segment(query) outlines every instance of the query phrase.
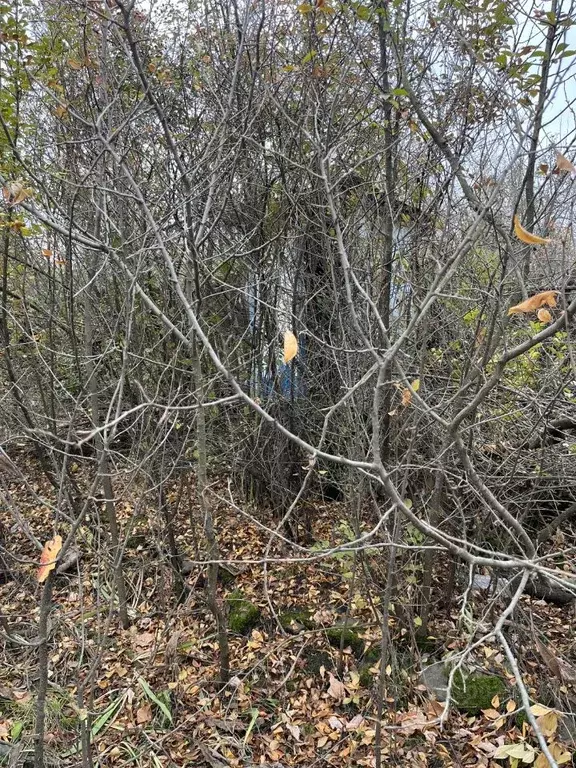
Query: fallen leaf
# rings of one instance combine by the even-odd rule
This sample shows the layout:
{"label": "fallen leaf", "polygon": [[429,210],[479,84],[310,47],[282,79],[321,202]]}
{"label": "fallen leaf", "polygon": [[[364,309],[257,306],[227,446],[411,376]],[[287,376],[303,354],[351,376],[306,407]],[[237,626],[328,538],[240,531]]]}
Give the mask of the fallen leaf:
{"label": "fallen leaf", "polygon": [[291,360],[297,355],[298,351],[298,342],[296,337],[292,331],[287,330],[284,335],[284,363],[287,363]]}
{"label": "fallen leaf", "polygon": [[533,762],[535,755],[535,751],[530,745],[520,741],[519,743],[500,745],[493,755],[494,759],[502,759],[508,757],[513,759],[520,760],[525,763]]}
{"label": "fallen leaf", "polygon": [[299,726],[290,724],[286,724],[286,728],[294,739],[297,741],[300,741],[300,730]]}
{"label": "fallen leaf", "polygon": [[545,244],[553,242],[548,238],[544,238],[529,232],[520,224],[520,220],[518,215],[514,215],[514,231],[519,240],[528,244]]}
{"label": "fallen leaf", "polygon": [[400,717],[400,721],[402,725],[403,730],[407,735],[411,735],[419,730],[422,731],[429,725],[428,719],[422,711],[416,710],[417,711],[412,711],[405,714]]}
{"label": "fallen leaf", "polygon": [[546,308],[542,308],[538,310],[537,315],[539,321],[546,324],[552,322],[553,318],[550,312]]}
{"label": "fallen leaf", "polygon": [[499,695],[495,695],[491,701],[492,706],[494,709],[498,709],[500,705]]}
{"label": "fallen leaf", "polygon": [[[563,745],[555,742],[548,745],[551,754],[558,765],[570,763],[572,759],[571,752]],[[534,768],[549,768],[550,764],[545,755],[541,752],[538,756],[534,764]]]}
{"label": "fallen leaf", "polygon": [[343,699],[346,693],[344,684],[336,679],[332,673],[329,673],[329,677],[330,683],[328,693],[332,698],[339,700]]}
{"label": "fallen leaf", "polygon": [[550,290],[535,295],[529,298],[517,305],[513,306],[508,309],[508,315],[523,313],[535,312],[541,307],[548,306],[553,308],[557,306],[556,298],[558,291],[554,290]]}
{"label": "fallen leaf", "polygon": [[23,705],[27,704],[31,701],[32,697],[31,693],[27,691],[21,691],[13,690],[13,700],[17,703]]}
{"label": "fallen leaf", "polygon": [[203,743],[198,744],[204,760],[211,768],[228,768],[230,764],[228,761],[224,762],[222,757],[217,751],[213,750]]}
{"label": "fallen leaf", "polygon": [[147,702],[137,710],[136,715],[136,722],[140,725],[145,724],[152,721],[152,711],[151,707]]}
{"label": "fallen leaf", "polygon": [[549,713],[551,711],[549,707],[544,707],[546,706],[536,703],[530,707],[530,711],[535,717],[539,717]]}
{"label": "fallen leaf", "polygon": [[62,546],[62,537],[59,535],[55,535],[53,539],[48,540],[45,544],[42,551],[40,559],[40,566],[37,571],[37,579],[38,583],[42,583],[47,579],[49,574],[55,567],[57,558]]}
{"label": "fallen leaf", "polygon": [[360,714],[356,714],[346,725],[347,730],[354,730],[360,728],[364,721],[364,717]]}
{"label": "fallen leaf", "polygon": [[558,726],[558,714],[553,710],[537,718],[537,723],[543,735],[547,738],[551,737],[556,733]]}
{"label": "fallen leaf", "polygon": [[139,634],[134,637],[134,646],[138,649],[147,649],[154,643],[155,639],[155,633],[145,632]]}
{"label": "fallen leaf", "polygon": [[340,719],[335,716],[331,716],[328,720],[328,723],[332,729],[336,731],[340,731],[343,730],[344,725]]}

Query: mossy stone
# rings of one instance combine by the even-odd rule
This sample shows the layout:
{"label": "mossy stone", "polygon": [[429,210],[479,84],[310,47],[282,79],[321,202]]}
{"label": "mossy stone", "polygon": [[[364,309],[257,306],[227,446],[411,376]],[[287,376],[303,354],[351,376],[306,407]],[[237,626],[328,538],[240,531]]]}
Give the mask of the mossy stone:
{"label": "mossy stone", "polygon": [[306,629],[311,629],[313,625],[311,619],[311,611],[300,608],[290,608],[278,614],[279,623],[285,631],[293,631],[302,627]]}
{"label": "mossy stone", "polygon": [[344,648],[350,647],[357,658],[359,658],[364,654],[365,643],[363,639],[359,637],[358,633],[352,629],[337,626],[326,629],[326,634],[330,644],[334,647],[338,649],[342,646]]}
{"label": "mossy stone", "polygon": [[471,714],[476,714],[481,710],[491,708],[494,696],[504,696],[508,688],[500,677],[494,675],[480,674],[471,674],[465,677],[459,671],[455,676],[452,691],[452,699],[459,710]]}
{"label": "mossy stone", "polygon": [[238,634],[247,634],[260,622],[261,612],[259,607],[247,600],[242,593],[238,591],[234,591],[225,599],[229,607],[228,626],[231,631]]}

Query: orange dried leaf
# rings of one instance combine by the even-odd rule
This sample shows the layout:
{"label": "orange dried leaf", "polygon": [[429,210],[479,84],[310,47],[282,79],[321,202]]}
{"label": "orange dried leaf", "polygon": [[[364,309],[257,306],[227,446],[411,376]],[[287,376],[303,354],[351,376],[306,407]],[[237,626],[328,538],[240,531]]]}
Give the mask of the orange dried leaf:
{"label": "orange dried leaf", "polygon": [[556,165],[559,170],[567,171],[572,173],[576,173],[576,166],[561,153],[557,152],[556,155]]}
{"label": "orange dried leaf", "polygon": [[528,244],[545,244],[553,242],[548,238],[544,238],[529,232],[521,225],[518,215],[514,215],[514,231],[519,240]]}
{"label": "orange dried leaf", "polygon": [[14,206],[24,201],[31,194],[30,190],[25,187],[24,184],[18,181],[8,182],[6,186],[2,188],[2,193],[5,201],[8,207]]}
{"label": "orange dried leaf", "polygon": [[136,712],[136,720],[137,724],[142,725],[151,722],[153,716],[152,713],[151,707],[148,703],[144,703]]}
{"label": "orange dried leaf", "polygon": [[55,567],[57,558],[62,546],[62,537],[59,535],[55,535],[53,539],[48,540],[45,544],[42,551],[40,559],[40,566],[37,572],[37,581],[42,584],[47,578],[49,574]]}
{"label": "orange dried leaf", "polygon": [[296,337],[292,331],[289,330],[284,333],[284,363],[287,363],[291,360],[297,355],[298,351],[298,342]]}
{"label": "orange dried leaf", "polygon": [[411,390],[410,388],[406,388],[402,390],[402,399],[401,403],[404,408],[410,405],[412,401],[412,392],[418,392],[420,385],[420,379],[416,379],[410,384]]}
{"label": "orange dried leaf", "polygon": [[558,291],[554,290],[550,290],[535,295],[527,299],[519,304],[509,308],[508,315],[524,313],[535,312],[541,307],[548,306],[553,308],[557,306],[556,298]]}
{"label": "orange dried leaf", "polygon": [[51,258],[53,254],[52,250],[48,249],[42,249],[42,255],[47,258]]}
{"label": "orange dried leaf", "polygon": [[542,308],[538,310],[537,315],[539,321],[546,324],[550,323],[553,319],[551,314],[546,308]]}

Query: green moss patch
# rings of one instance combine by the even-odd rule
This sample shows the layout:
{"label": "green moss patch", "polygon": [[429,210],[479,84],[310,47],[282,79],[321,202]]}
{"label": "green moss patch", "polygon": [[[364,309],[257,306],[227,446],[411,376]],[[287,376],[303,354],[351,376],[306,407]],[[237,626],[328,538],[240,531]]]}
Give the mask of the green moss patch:
{"label": "green moss patch", "polygon": [[465,677],[459,671],[455,676],[452,691],[452,699],[459,710],[471,714],[476,714],[483,709],[488,709],[492,707],[491,702],[495,695],[504,696],[507,690],[506,685],[500,677],[494,675],[476,674],[471,674]]}
{"label": "green moss patch", "polygon": [[278,617],[280,624],[285,631],[294,632],[302,631],[302,629],[311,629],[313,625],[311,618],[311,612],[308,610],[300,608],[291,608],[279,613]]}
{"label": "green moss patch", "polygon": [[247,634],[260,622],[261,614],[259,607],[246,599],[240,591],[234,591],[225,599],[229,607],[228,624],[229,630],[238,634]]}
{"label": "green moss patch", "polygon": [[356,631],[350,628],[336,627],[331,627],[326,630],[326,635],[330,644],[335,648],[339,649],[341,647],[345,648],[350,647],[356,658],[361,658],[364,652],[365,644],[364,640],[360,637]]}

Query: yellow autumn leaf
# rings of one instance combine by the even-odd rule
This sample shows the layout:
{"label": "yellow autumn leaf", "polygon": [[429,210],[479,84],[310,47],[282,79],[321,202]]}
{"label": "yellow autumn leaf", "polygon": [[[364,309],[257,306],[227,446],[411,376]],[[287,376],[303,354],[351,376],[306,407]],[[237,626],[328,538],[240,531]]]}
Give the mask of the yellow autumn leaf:
{"label": "yellow autumn leaf", "polygon": [[571,762],[572,758],[571,752],[563,745],[558,743],[554,743],[549,745],[551,754],[559,765],[565,764]]}
{"label": "yellow autumn leaf", "polygon": [[297,355],[298,351],[298,342],[296,337],[292,331],[287,330],[284,335],[284,363],[287,363],[291,360]]}
{"label": "yellow autumn leaf", "polygon": [[557,152],[556,155],[556,165],[559,170],[567,171],[572,173],[576,173],[576,166],[561,153]]}
{"label": "yellow autumn leaf", "polygon": [[521,225],[518,215],[514,215],[514,231],[519,240],[528,244],[545,244],[553,242],[548,238],[544,238],[529,232]]}
{"label": "yellow autumn leaf", "polygon": [[500,705],[500,700],[498,695],[496,695],[492,698],[491,703],[491,704],[494,709],[498,709]]}
{"label": "yellow autumn leaf", "polygon": [[[570,763],[572,759],[570,750],[569,751],[561,744],[555,742],[548,745],[551,755],[555,759],[557,764],[560,765]],[[540,753],[534,763],[534,768],[549,768],[550,764],[544,753]]]}
{"label": "yellow autumn leaf", "polygon": [[530,707],[530,711],[535,717],[539,717],[549,713],[551,711],[550,708],[538,703],[536,703]]}
{"label": "yellow autumn leaf", "polygon": [[60,104],[55,107],[54,111],[54,115],[59,119],[63,119],[68,116],[68,112],[67,107],[61,104]]}
{"label": "yellow autumn leaf", "polygon": [[551,322],[553,318],[550,312],[546,308],[542,308],[538,310],[537,315],[539,321],[546,324]]}
{"label": "yellow autumn leaf", "polygon": [[547,738],[551,737],[556,733],[558,726],[558,714],[552,710],[537,718],[537,723],[543,735]]}
{"label": "yellow autumn leaf", "polygon": [[557,306],[556,298],[558,291],[554,290],[550,290],[535,295],[527,299],[523,302],[508,309],[508,315],[523,313],[535,312],[540,308],[544,306],[548,306],[553,308]]}

